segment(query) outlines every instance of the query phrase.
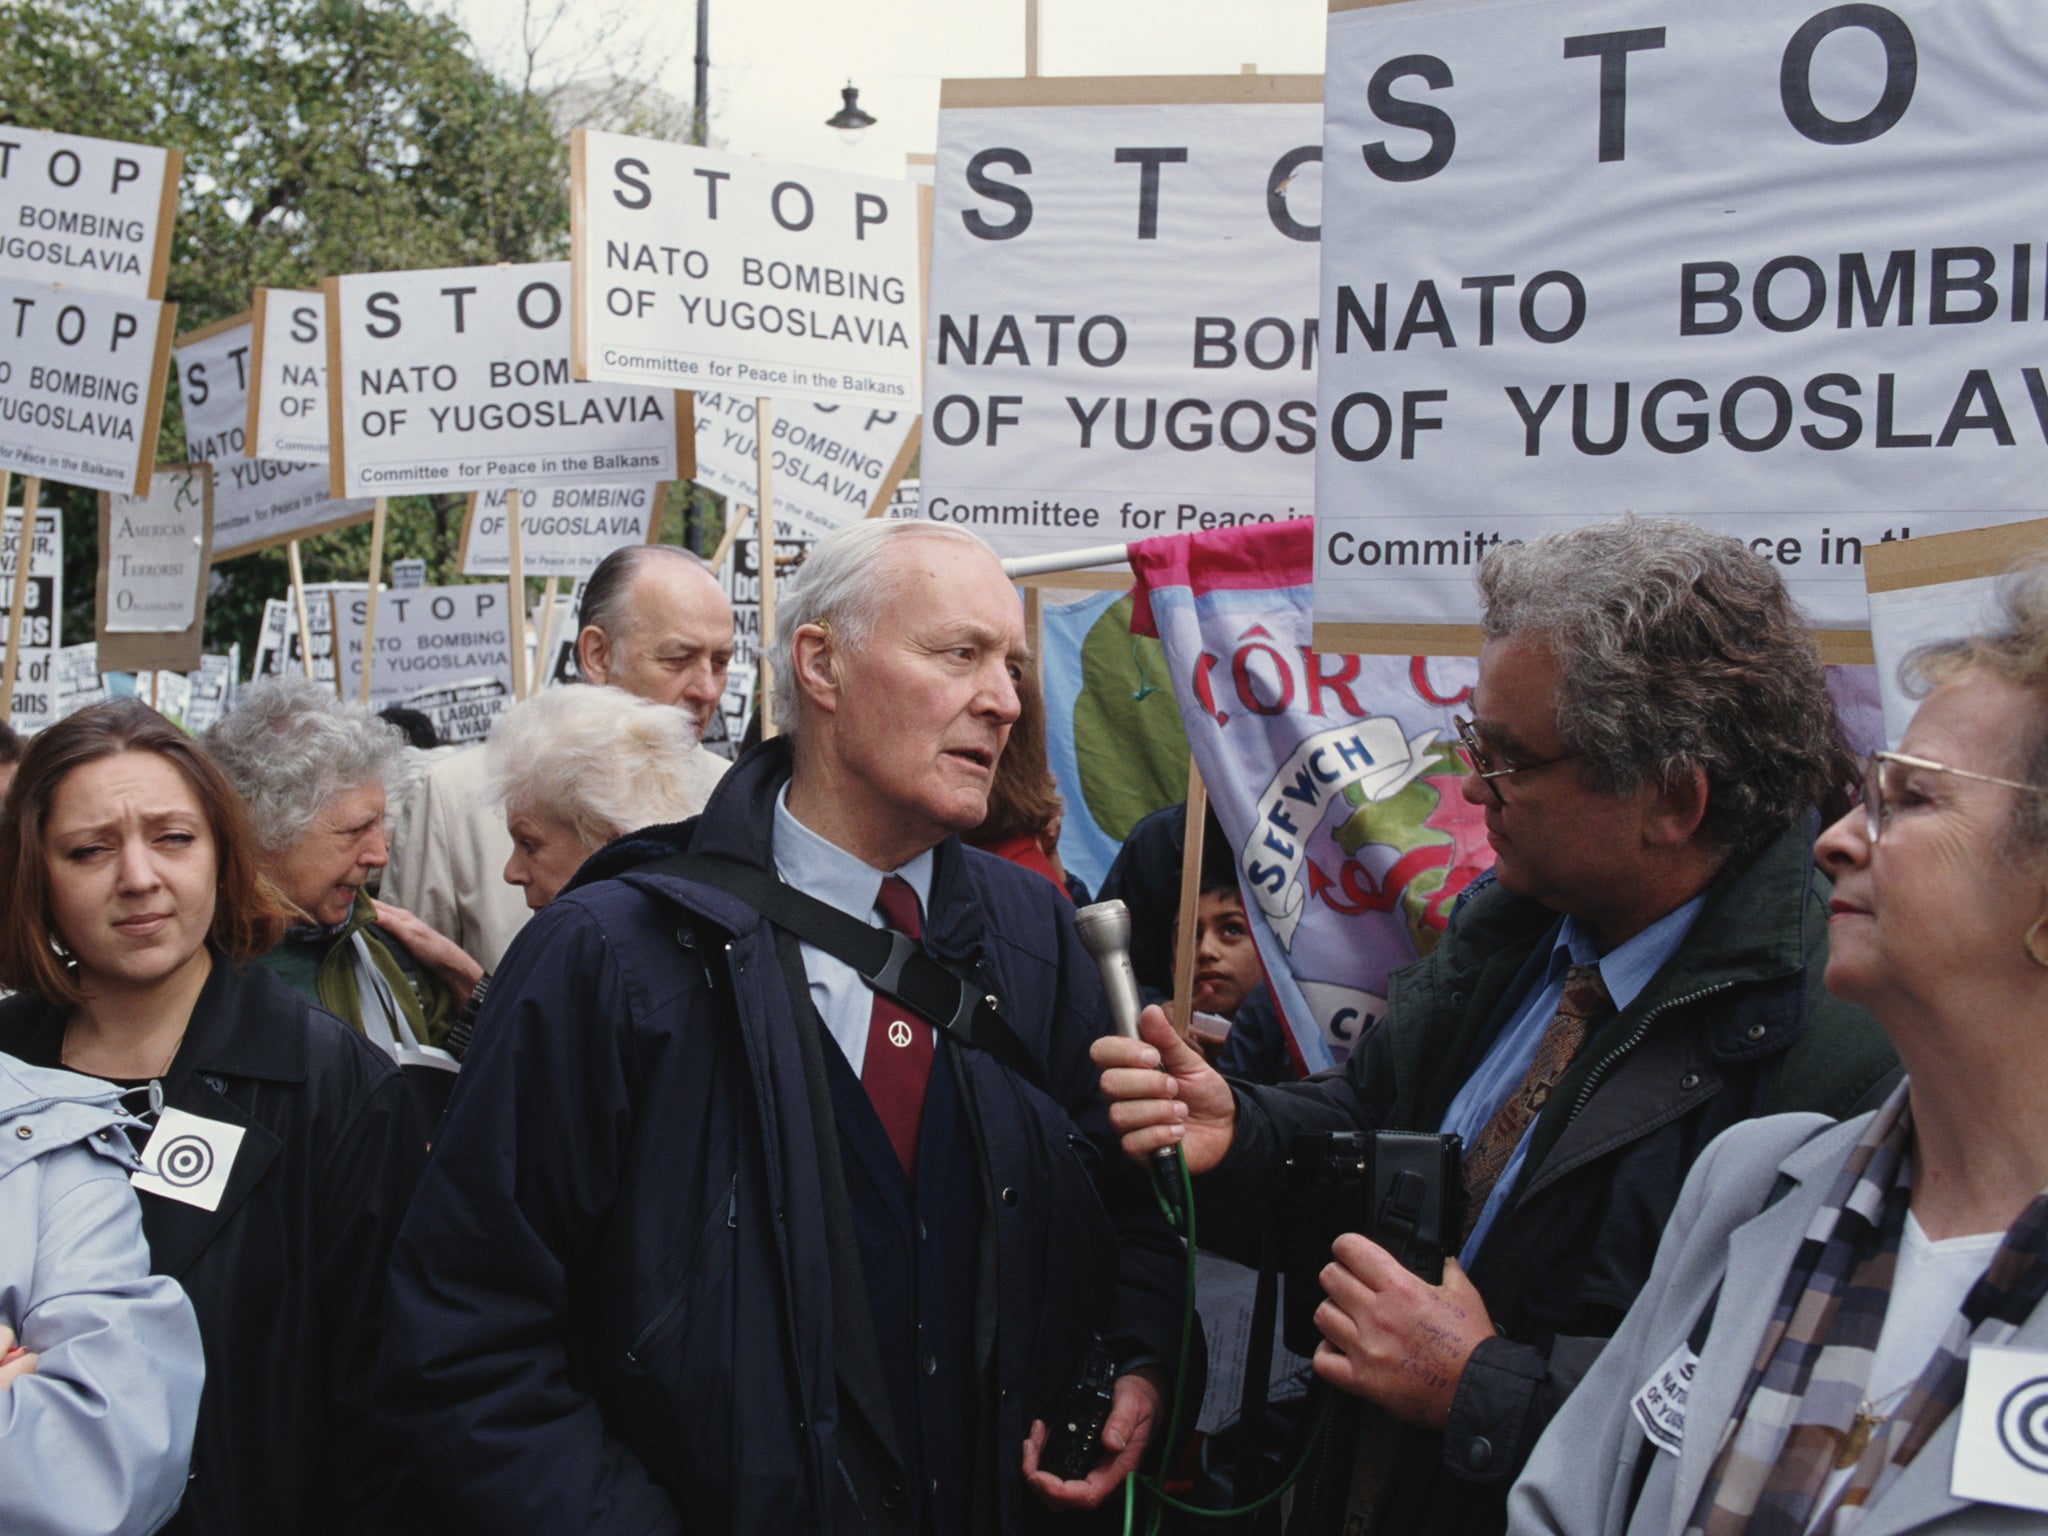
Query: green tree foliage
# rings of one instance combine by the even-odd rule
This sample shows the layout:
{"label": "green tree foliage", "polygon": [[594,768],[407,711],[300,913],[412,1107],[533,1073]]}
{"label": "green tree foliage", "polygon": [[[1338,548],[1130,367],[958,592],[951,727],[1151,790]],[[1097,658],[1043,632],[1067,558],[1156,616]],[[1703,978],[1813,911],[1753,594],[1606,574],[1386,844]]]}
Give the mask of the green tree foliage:
{"label": "green tree foliage", "polygon": [[[248,308],[255,286],[310,288],[329,274],[563,258],[568,238],[567,149],[543,95],[493,76],[454,22],[391,0],[0,0],[0,123],[156,144],[182,151],[184,167],[166,298],[180,305],[180,333]],[[285,554],[281,549],[233,559],[218,568],[206,624],[210,650],[252,640],[264,599],[286,591]],[[464,497],[394,498],[385,557],[424,556],[430,582],[454,580]],[[304,541],[306,579],[362,579],[370,540],[366,525]],[[69,569],[89,573],[97,556],[91,494],[52,486],[44,494],[64,506]],[[67,643],[91,638],[91,582],[74,577],[64,627]],[[184,433],[173,392],[158,460],[181,461]]]}

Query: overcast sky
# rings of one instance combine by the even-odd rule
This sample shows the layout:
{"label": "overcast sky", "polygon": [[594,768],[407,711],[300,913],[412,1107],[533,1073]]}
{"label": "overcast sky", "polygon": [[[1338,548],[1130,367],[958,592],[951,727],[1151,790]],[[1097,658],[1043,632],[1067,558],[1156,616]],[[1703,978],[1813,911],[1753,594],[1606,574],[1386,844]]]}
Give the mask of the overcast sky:
{"label": "overcast sky", "polygon": [[[905,153],[932,151],[940,80],[950,77],[1018,76],[1024,72],[1024,0],[705,0],[710,6],[711,132],[735,152],[884,175],[902,175]],[[1320,73],[1327,11],[1323,0],[1041,0],[1041,73],[1049,75],[1235,74],[1246,63],[1265,73]],[[681,103],[691,99],[695,0],[563,0],[564,20],[543,61],[543,71],[577,58],[582,37],[611,5],[623,8],[641,67],[657,67],[657,82]],[[511,70],[517,57],[522,0],[444,0],[496,67]],[[857,146],[847,147],[824,123],[848,80],[860,88],[860,103],[879,120]],[[528,0],[535,10],[549,10],[558,0]]]}

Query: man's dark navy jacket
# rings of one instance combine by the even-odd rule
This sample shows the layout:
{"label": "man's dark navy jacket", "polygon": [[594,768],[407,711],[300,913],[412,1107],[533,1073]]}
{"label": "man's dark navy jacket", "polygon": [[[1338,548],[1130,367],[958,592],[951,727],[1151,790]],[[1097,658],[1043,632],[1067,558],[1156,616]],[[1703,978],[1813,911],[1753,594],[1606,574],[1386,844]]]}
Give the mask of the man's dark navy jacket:
{"label": "man's dark navy jacket", "polygon": [[[797,1011],[774,930],[731,895],[633,868],[682,846],[766,866],[774,796],[790,770],[787,746],[775,741],[742,757],[696,821],[640,834],[600,853],[516,941],[498,975],[394,1258],[384,1354],[386,1396],[425,1477],[465,1529],[500,1532],[843,1531],[890,1528],[849,1466],[845,1345],[833,1317],[847,1302],[843,1211],[827,1208],[816,1103]],[[973,1154],[984,1195],[975,1315],[985,1472],[975,1528],[1019,1533],[1052,1521],[1025,1492],[1017,1460],[1032,1417],[1044,1417],[1095,1329],[1121,1358],[1171,1363],[1178,1348],[1184,1267],[1138,1171],[1116,1153],[1087,1046],[1108,1025],[1098,982],[1060,895],[1042,878],[949,840],[937,849],[924,940],[937,959],[972,970],[1042,1067],[1050,1098],[976,1050],[942,1046],[963,1110],[955,1146]]]}

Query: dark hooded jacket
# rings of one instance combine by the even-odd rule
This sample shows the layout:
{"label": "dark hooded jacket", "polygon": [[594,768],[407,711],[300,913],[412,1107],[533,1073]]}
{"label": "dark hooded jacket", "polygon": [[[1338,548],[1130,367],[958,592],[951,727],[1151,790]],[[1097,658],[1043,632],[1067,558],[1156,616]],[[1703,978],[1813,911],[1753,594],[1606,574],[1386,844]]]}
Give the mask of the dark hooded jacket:
{"label": "dark hooded jacket", "polygon": [[[790,773],[788,747],[776,740],[742,757],[695,821],[641,833],[603,849],[514,942],[496,979],[393,1264],[385,1358],[387,1406],[403,1422],[425,1475],[467,1529],[498,1532],[837,1532],[891,1529],[902,1499],[866,1508],[848,1471],[848,1402],[859,1403],[836,1314],[858,1312],[841,1212],[826,1193],[834,1134],[820,1123],[802,1030],[775,929],[730,894],[635,867],[684,848],[768,867],[774,797]],[[934,957],[972,971],[1044,1071],[1044,1094],[981,1052],[942,1042],[939,1068],[954,1072],[985,1197],[976,1306],[983,1445],[993,1461],[978,1527],[1020,1533],[1050,1519],[1024,1492],[1017,1458],[1032,1417],[1044,1415],[1096,1329],[1121,1359],[1172,1362],[1179,1341],[1184,1263],[1137,1172],[1116,1155],[1087,1048],[1106,1020],[1098,983],[1061,895],[1040,877],[949,840],[937,848],[924,939]]]}

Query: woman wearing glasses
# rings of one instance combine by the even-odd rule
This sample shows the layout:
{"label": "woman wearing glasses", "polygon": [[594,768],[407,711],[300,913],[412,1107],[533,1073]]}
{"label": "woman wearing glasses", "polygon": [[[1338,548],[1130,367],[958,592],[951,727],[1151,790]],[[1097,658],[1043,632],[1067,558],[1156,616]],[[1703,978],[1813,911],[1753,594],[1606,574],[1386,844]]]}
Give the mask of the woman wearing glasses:
{"label": "woman wearing glasses", "polygon": [[1996,631],[1918,652],[1907,667],[1928,690],[1899,752],[1873,755],[1863,802],[1824,833],[1816,853],[1835,881],[1826,986],[1879,1018],[1909,1073],[1883,1109],[1836,1126],[1808,1116],[1781,1116],[1736,1127],[1703,1154],[1688,1179],[1646,1288],[1596,1366],[1550,1426],[1510,1504],[1512,1532],[1880,1535],[1900,1531],[2041,1531],[2048,1516],[2048,1140],[2048,564],[2016,581]]}

